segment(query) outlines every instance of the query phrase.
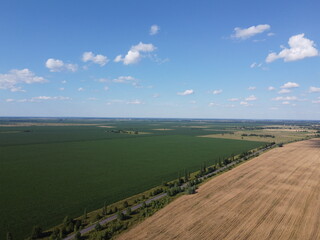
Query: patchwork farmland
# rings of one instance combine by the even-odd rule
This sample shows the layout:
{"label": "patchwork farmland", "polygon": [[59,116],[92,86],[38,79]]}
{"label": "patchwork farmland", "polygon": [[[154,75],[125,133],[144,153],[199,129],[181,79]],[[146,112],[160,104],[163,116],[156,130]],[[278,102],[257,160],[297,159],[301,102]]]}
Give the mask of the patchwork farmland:
{"label": "patchwork farmland", "polygon": [[52,120],[41,120],[28,122],[2,122],[0,129],[0,153],[1,157],[0,168],[0,208],[1,216],[0,225],[1,239],[6,231],[14,232],[16,238],[21,239],[29,235],[33,226],[39,224],[45,229],[59,224],[65,216],[76,217],[81,215],[86,207],[88,212],[102,207],[104,203],[110,204],[159,185],[166,181],[174,180],[185,171],[193,172],[199,169],[203,162],[207,165],[213,164],[226,157],[244,152],[264,145],[266,141],[246,141],[227,139],[203,138],[197,136],[212,133],[231,132],[230,128],[236,125],[248,125],[244,123],[226,123],[175,121],[165,121],[71,120],[63,123]]}

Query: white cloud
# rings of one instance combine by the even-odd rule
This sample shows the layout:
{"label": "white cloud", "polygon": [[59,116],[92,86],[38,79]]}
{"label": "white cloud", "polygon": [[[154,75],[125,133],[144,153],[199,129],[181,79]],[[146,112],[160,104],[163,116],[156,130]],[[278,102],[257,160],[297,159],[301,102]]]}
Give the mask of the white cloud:
{"label": "white cloud", "polygon": [[235,28],[234,31],[235,32],[233,36],[232,34],[232,37],[242,39],[246,39],[258,34],[262,33],[270,29],[270,25],[266,24],[261,25],[253,26],[252,26],[248,28],[242,29],[238,27]]}
{"label": "white cloud", "polygon": [[17,99],[19,100],[11,99],[6,99],[6,102],[37,102],[50,101],[48,100],[55,101],[60,101],[73,100],[69,97],[61,96],[36,96],[38,97],[33,97],[29,99]]}
{"label": "white cloud", "polygon": [[277,54],[278,53],[271,53],[267,56],[266,61],[268,63],[272,62],[278,59],[283,58],[285,62],[294,61],[303,59],[307,57],[312,57],[317,56],[319,55],[318,51],[315,47],[315,43],[311,40],[304,37],[304,34],[300,34],[290,37],[289,42],[288,40],[289,48],[285,48]]}
{"label": "white cloud", "polygon": [[160,97],[160,94],[156,93],[152,95],[153,98],[157,98]]}
{"label": "white cloud", "polygon": [[299,84],[297,83],[292,82],[288,82],[286,83],[279,88],[285,89],[294,88],[300,87],[299,86]]}
{"label": "white cloud", "polygon": [[108,91],[109,89],[108,85],[107,87],[106,85],[104,88],[105,91]]}
{"label": "white cloud", "polygon": [[112,80],[112,82],[117,83],[130,83],[135,82],[138,80],[131,76],[119,76],[119,77]]}
{"label": "white cloud", "polygon": [[295,101],[299,99],[295,96],[288,96],[284,97],[280,96],[280,97],[273,98],[272,100],[277,101]]}
{"label": "white cloud", "polygon": [[65,63],[61,60],[50,58],[46,61],[45,65],[50,71],[51,72],[60,72],[64,70],[74,72],[76,72],[78,68],[79,67],[75,64],[67,64]]}
{"label": "white cloud", "polygon": [[271,32],[266,35],[268,36],[274,36],[276,34],[272,32]]}
{"label": "white cloud", "polygon": [[252,104],[249,104],[249,103],[245,101],[242,101],[241,100],[240,105],[247,106],[252,106]]}
{"label": "white cloud", "polygon": [[285,105],[289,105],[291,103],[288,101],[283,101],[282,104]]}
{"label": "white cloud", "polygon": [[61,91],[64,91],[66,89],[62,87],[58,89]]}
{"label": "white cloud", "polygon": [[103,66],[106,65],[109,61],[110,60],[106,56],[99,54],[95,55],[91,52],[84,52],[82,57],[82,61],[84,62],[93,61],[91,62],[101,65],[99,66]]}
{"label": "white cloud", "polygon": [[313,100],[312,103],[317,104],[319,104],[320,102],[320,100]]}
{"label": "white cloud", "polygon": [[122,62],[126,65],[138,63],[143,56],[141,53],[144,52],[152,52],[157,48],[152,44],[145,44],[141,42],[140,43],[131,47],[131,48],[126,55],[127,56],[122,57],[122,55],[118,55],[114,60],[114,62]]}
{"label": "white cloud", "polygon": [[282,89],[277,93],[281,94],[285,94],[293,92],[289,89],[283,88],[285,89]]}
{"label": "white cloud", "polygon": [[221,94],[223,91],[224,90],[220,89],[218,90],[214,90],[212,93],[215,95]]}
{"label": "white cloud", "polygon": [[36,76],[33,72],[26,68],[21,70],[15,69],[9,71],[9,73],[5,74],[0,74],[0,89],[9,90],[13,92],[22,91],[24,91],[21,86],[18,85],[20,84],[24,84],[43,83],[48,81],[46,79],[42,77]]}
{"label": "white cloud", "polygon": [[259,64],[255,62],[251,64],[250,67],[251,68],[258,68],[262,67],[262,63],[259,63]]}
{"label": "white cloud", "polygon": [[155,35],[159,32],[160,28],[158,25],[152,25],[150,28],[149,34],[151,35]]}
{"label": "white cloud", "polygon": [[248,90],[256,90],[256,87],[255,86],[252,86],[248,87]]}
{"label": "white cloud", "polygon": [[79,92],[82,91],[84,91],[84,88],[81,87],[77,89]]}
{"label": "white cloud", "polygon": [[188,90],[183,91],[185,92],[178,92],[177,95],[181,95],[182,96],[194,94],[194,90],[190,89]]}
{"label": "white cloud", "polygon": [[218,106],[219,104],[212,102],[210,103],[209,104],[210,107]]}
{"label": "white cloud", "polygon": [[309,92],[312,93],[320,93],[320,88],[319,87],[315,87],[311,86],[309,89]]}
{"label": "white cloud", "polygon": [[253,95],[252,95],[248,97],[244,100],[247,101],[253,101],[257,100],[257,97]]}
{"label": "white cloud", "polygon": [[125,104],[130,104],[139,105],[144,103],[140,100],[136,100],[138,99],[130,101],[129,101]]}
{"label": "white cloud", "polygon": [[232,98],[228,99],[228,101],[235,102],[241,100],[238,98]]}
{"label": "white cloud", "polygon": [[270,87],[269,85],[268,90],[271,91],[275,90],[275,87],[271,86]]}
{"label": "white cloud", "polygon": [[98,99],[94,97],[91,97],[87,99],[90,101],[97,101]]}

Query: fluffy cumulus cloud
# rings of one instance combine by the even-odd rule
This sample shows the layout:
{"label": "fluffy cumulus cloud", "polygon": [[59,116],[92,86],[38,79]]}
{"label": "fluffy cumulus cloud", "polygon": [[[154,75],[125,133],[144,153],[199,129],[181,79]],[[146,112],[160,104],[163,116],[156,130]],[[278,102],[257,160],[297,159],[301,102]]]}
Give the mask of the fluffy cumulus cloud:
{"label": "fluffy cumulus cloud", "polygon": [[270,29],[270,25],[266,24],[261,24],[263,25],[252,26],[248,28],[244,28],[244,29],[237,27],[234,29],[234,33],[232,36],[232,37],[240,39],[246,39],[252,37],[256,35],[264,32]]}
{"label": "fluffy cumulus cloud", "polygon": [[221,89],[217,90],[212,91],[213,94],[216,95],[220,94],[224,91]]}
{"label": "fluffy cumulus cloud", "polygon": [[277,101],[295,101],[299,99],[295,96],[290,96],[284,97],[280,96],[280,97],[273,98],[272,100]]}
{"label": "fluffy cumulus cloud", "polygon": [[257,97],[253,95],[252,95],[248,97],[244,100],[247,101],[253,101],[257,100]]}
{"label": "fluffy cumulus cloud", "polygon": [[285,63],[286,62],[300,60],[305,58],[310,57],[318,56],[319,54],[315,44],[312,40],[309,39],[304,37],[304,34],[300,34],[290,37],[290,38],[288,42],[289,48],[283,48],[283,50],[278,53],[279,54],[273,52],[268,55],[265,62],[269,63],[281,58],[283,58]]}
{"label": "fluffy cumulus cloud", "polygon": [[122,62],[126,65],[138,63],[141,59],[143,56],[142,52],[143,53],[153,52],[157,48],[152,44],[145,44],[141,42],[140,43],[131,47],[131,48],[125,56],[119,55],[113,60],[116,62]]}
{"label": "fluffy cumulus cloud", "polygon": [[112,80],[112,82],[117,83],[132,83],[137,81],[138,80],[131,76],[119,76],[119,77]]}
{"label": "fluffy cumulus cloud", "polygon": [[279,88],[286,89],[295,88],[299,87],[299,84],[294,82],[288,82],[286,83]]}
{"label": "fluffy cumulus cloud", "polygon": [[157,25],[152,25],[150,28],[149,34],[151,35],[155,35],[158,34],[158,33],[160,29],[161,28]]}
{"label": "fluffy cumulus cloud", "polygon": [[289,89],[285,88],[283,89],[282,89],[277,93],[281,94],[285,94],[293,92]]}
{"label": "fluffy cumulus cloud", "polygon": [[51,72],[60,72],[65,70],[66,71],[76,72],[78,68],[79,67],[75,64],[69,64],[65,63],[61,60],[50,58],[46,61],[45,65],[50,71]]}
{"label": "fluffy cumulus cloud", "polygon": [[92,62],[101,66],[102,66],[106,65],[109,61],[109,59],[105,56],[100,54],[94,55],[93,52],[84,52],[82,57],[82,61],[85,62]]}
{"label": "fluffy cumulus cloud", "polygon": [[312,93],[320,93],[320,87],[316,87],[312,86],[309,88],[309,92]]}
{"label": "fluffy cumulus cloud", "polygon": [[46,79],[42,77],[36,76],[33,72],[26,68],[27,69],[17,70],[19,69],[14,69],[5,74],[0,74],[0,89],[9,90],[13,92],[22,91],[24,91],[21,86],[18,85],[23,84],[43,83],[47,81]]}
{"label": "fluffy cumulus cloud", "polygon": [[186,90],[182,92],[178,92],[177,95],[185,96],[188,95],[194,94],[194,90],[193,89],[190,89]]}

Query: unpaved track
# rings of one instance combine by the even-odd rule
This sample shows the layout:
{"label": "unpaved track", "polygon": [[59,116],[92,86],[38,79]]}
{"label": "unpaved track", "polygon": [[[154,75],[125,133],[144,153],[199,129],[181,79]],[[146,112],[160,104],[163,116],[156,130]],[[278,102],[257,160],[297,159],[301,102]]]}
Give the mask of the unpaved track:
{"label": "unpaved track", "polygon": [[243,164],[234,169],[215,178],[200,187],[197,194],[182,196],[154,215],[124,234],[120,235],[117,239],[150,239],[154,240],[175,239],[203,239],[226,240],[230,239],[245,240],[250,239],[254,240],[273,239],[320,239],[320,138],[286,145],[282,148],[277,148]]}

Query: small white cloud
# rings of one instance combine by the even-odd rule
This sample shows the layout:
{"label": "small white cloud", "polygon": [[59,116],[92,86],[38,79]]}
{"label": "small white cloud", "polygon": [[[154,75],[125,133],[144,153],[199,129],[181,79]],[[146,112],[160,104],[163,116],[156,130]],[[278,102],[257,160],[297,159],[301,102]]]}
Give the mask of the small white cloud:
{"label": "small white cloud", "polygon": [[318,87],[311,86],[309,89],[309,92],[312,93],[319,93],[320,92],[320,88]]}
{"label": "small white cloud", "polygon": [[46,61],[45,65],[50,71],[51,72],[60,72],[64,70],[74,72],[76,72],[78,68],[79,67],[75,64],[67,64],[65,63],[61,60],[50,58]]}
{"label": "small white cloud", "polygon": [[26,99],[18,100],[18,102],[35,102],[52,101],[62,101],[73,100],[69,97],[61,96],[40,96],[36,97],[32,97],[31,99]]}
{"label": "small white cloud", "polygon": [[105,91],[108,91],[109,89],[108,85],[107,87],[106,85],[104,88]]}
{"label": "small white cloud", "polygon": [[61,91],[64,91],[66,89],[62,87],[58,89]]}
{"label": "small white cloud", "polygon": [[219,104],[212,102],[210,103],[209,104],[210,107],[218,106]]}
{"label": "small white cloud", "polygon": [[275,89],[275,87],[271,86],[269,86],[268,89],[270,91],[274,91]]}
{"label": "small white cloud", "polygon": [[93,52],[84,52],[82,57],[82,61],[85,62],[91,61],[96,64],[100,64],[98,65],[102,66],[106,65],[109,61],[109,59],[105,56],[100,54],[94,55]]}
{"label": "small white cloud", "polygon": [[159,32],[160,28],[158,25],[152,25],[150,28],[149,34],[151,35],[155,35]]}
{"label": "small white cloud", "polygon": [[77,89],[79,92],[86,90],[85,89],[81,87]]}
{"label": "small white cloud", "polygon": [[61,81],[61,83],[66,84],[67,82],[68,81],[65,80]]}
{"label": "small white cloud", "polygon": [[144,103],[140,100],[136,100],[138,99],[130,101],[129,101],[125,104],[129,104],[138,105],[142,104]]}
{"label": "small white cloud", "polygon": [[247,106],[252,106],[252,104],[249,104],[249,103],[245,101],[242,101],[241,100],[240,105]]}
{"label": "small white cloud", "polygon": [[221,94],[223,91],[224,90],[220,89],[218,90],[214,90],[212,93],[215,95]]}
{"label": "small white cloud", "polygon": [[276,34],[272,32],[269,33],[267,33],[267,36],[274,36]]}
{"label": "small white cloud", "polygon": [[237,98],[231,98],[229,99],[228,100],[228,101],[233,102],[239,101],[241,99]]}
{"label": "small white cloud", "polygon": [[256,87],[255,86],[251,86],[247,88],[249,89],[247,90],[251,90],[252,92],[252,90],[256,90]]}
{"label": "small white cloud", "polygon": [[157,98],[160,97],[160,94],[156,93],[152,95],[153,98]]}
{"label": "small white cloud", "polygon": [[320,100],[313,100],[312,103],[317,104],[319,104],[320,102]]}
{"label": "small white cloud", "polygon": [[259,63],[259,64],[255,62],[251,64],[250,67],[251,68],[258,68],[262,67],[262,63]]}
{"label": "small white cloud", "polygon": [[4,74],[0,74],[0,89],[9,90],[13,92],[21,91],[25,91],[18,85],[23,84],[43,83],[48,81],[46,79],[42,77],[36,76],[33,72],[26,68],[21,70],[15,69],[9,71],[9,73]]}
{"label": "small white cloud", "polygon": [[280,96],[280,97],[273,98],[272,100],[277,101],[295,101],[299,99],[295,96],[288,96],[284,97]]}
{"label": "small white cloud", "polygon": [[257,100],[257,97],[253,95],[252,95],[248,97],[244,100],[247,101],[253,101]]}
{"label": "small white cloud", "polygon": [[94,97],[91,97],[87,99],[90,101],[97,101],[98,99]]}
{"label": "small white cloud", "polygon": [[271,53],[267,56],[266,61],[268,63],[272,62],[278,59],[283,58],[285,63],[286,62],[295,61],[310,57],[318,56],[319,55],[318,50],[314,47],[316,46],[314,42],[313,41],[309,39],[304,37],[304,34],[300,34],[290,37],[289,42],[288,40],[289,48],[285,48],[277,54],[278,53]]}
{"label": "small white cloud", "polygon": [[294,88],[300,87],[299,86],[299,84],[297,83],[292,82],[288,82],[286,83],[279,88],[285,89]]}
{"label": "small white cloud", "polygon": [[145,44],[141,42],[139,44],[132,46],[130,50],[128,52],[123,58],[122,55],[118,55],[114,60],[114,62],[122,62],[126,65],[138,63],[142,57],[142,54],[140,53],[147,52],[152,52],[157,48],[152,44]]}
{"label": "small white cloud", "polygon": [[289,105],[291,103],[288,101],[283,101],[282,104],[285,105]]}
{"label": "small white cloud", "polygon": [[232,35],[232,37],[240,39],[246,39],[258,34],[262,33],[270,29],[270,25],[266,24],[264,24],[262,25],[252,26],[248,28],[242,29],[238,27],[237,26],[234,30],[234,35]]}
{"label": "small white cloud", "polygon": [[283,89],[282,89],[277,93],[281,94],[285,94],[293,92],[289,89],[285,88]]}
{"label": "small white cloud", "polygon": [[119,77],[112,80],[112,82],[117,83],[130,83],[138,81],[133,77],[131,76],[119,76]]}
{"label": "small white cloud", "polygon": [[16,100],[12,99],[7,99],[4,101],[9,102],[14,102]]}
{"label": "small white cloud", "polygon": [[185,96],[188,95],[194,94],[194,90],[192,89],[188,89],[190,90],[186,90],[183,92],[178,92],[177,95]]}

